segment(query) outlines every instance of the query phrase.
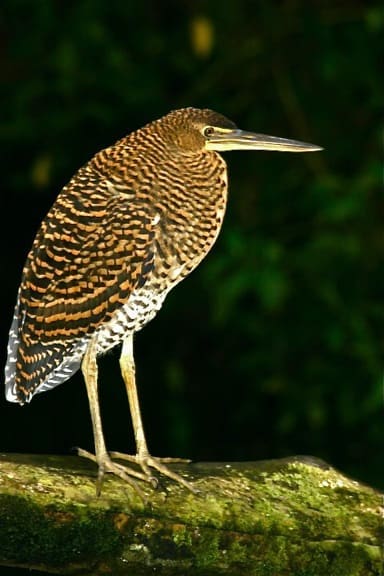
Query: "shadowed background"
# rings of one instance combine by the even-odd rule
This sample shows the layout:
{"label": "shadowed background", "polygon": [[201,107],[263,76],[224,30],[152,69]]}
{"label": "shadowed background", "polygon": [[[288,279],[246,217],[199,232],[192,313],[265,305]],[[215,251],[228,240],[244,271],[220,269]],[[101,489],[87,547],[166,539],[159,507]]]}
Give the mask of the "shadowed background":
{"label": "shadowed background", "polygon": [[[93,154],[129,132],[177,107],[212,107],[235,121],[241,128],[314,143],[325,147],[322,153],[303,155],[234,152],[224,155],[229,167],[230,197],[223,229],[213,250],[194,273],[171,292],[160,314],[136,338],[137,379],[149,447],[154,455],[183,456],[198,460],[259,460],[304,453],[317,456],[361,480],[382,488],[382,391],[384,347],[384,201],[380,170],[380,115],[383,99],[379,62],[383,14],[379,2],[249,2],[236,0],[201,2],[43,1],[37,2],[3,1],[0,24],[2,192],[3,241],[2,245],[1,364],[5,363],[7,338],[22,267],[38,227],[60,189]],[[75,446],[92,449],[92,432],[85,389],[80,372],[62,386],[36,397],[23,409],[0,398],[0,451],[67,453]],[[100,360],[101,399],[107,445],[114,450],[132,451],[134,447],[128,407],[115,351]]]}

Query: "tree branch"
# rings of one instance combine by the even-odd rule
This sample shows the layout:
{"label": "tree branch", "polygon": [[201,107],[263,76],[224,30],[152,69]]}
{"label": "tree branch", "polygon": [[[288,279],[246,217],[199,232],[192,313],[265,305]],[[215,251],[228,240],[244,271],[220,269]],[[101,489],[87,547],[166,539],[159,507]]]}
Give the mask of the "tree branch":
{"label": "tree branch", "polygon": [[118,479],[107,477],[100,498],[95,497],[95,467],[76,457],[2,454],[0,458],[0,566],[21,566],[57,574],[118,575],[142,575],[150,573],[193,576],[198,575],[265,576],[269,575],[366,576],[383,575],[383,496],[373,489],[348,478],[321,461],[307,457],[247,463],[224,464],[203,463],[173,466],[175,470],[184,475],[201,491],[197,496],[165,478],[157,490],[145,488],[148,500],[145,504],[130,487]]}

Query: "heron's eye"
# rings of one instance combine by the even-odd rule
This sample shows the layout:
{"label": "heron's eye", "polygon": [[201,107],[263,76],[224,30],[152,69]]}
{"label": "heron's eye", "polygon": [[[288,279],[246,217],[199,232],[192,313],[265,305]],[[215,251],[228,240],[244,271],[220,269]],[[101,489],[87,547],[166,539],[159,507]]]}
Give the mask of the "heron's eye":
{"label": "heron's eye", "polygon": [[210,126],[208,126],[204,128],[203,133],[205,137],[209,137],[213,136],[214,132],[214,128]]}

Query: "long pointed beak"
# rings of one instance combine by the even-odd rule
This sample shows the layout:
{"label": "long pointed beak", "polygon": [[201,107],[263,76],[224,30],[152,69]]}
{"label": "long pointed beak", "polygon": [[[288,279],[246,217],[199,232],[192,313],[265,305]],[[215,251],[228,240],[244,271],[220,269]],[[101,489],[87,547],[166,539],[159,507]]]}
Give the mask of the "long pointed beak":
{"label": "long pointed beak", "polygon": [[274,151],[297,152],[304,152],[319,151],[324,148],[315,145],[299,141],[276,137],[263,134],[258,134],[237,129],[222,129],[215,128],[214,132],[212,136],[208,136],[206,142],[206,149],[218,151],[243,150],[263,150]]}

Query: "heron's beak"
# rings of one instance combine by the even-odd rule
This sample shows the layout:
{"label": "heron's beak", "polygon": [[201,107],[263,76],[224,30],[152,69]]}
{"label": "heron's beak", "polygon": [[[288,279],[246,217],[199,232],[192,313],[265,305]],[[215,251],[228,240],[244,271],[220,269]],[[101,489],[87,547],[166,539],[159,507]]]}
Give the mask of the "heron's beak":
{"label": "heron's beak", "polygon": [[274,151],[297,152],[321,151],[322,147],[304,142],[244,131],[237,129],[231,129],[215,128],[212,136],[207,136],[206,145],[206,149],[218,151],[243,150],[261,150]]}

